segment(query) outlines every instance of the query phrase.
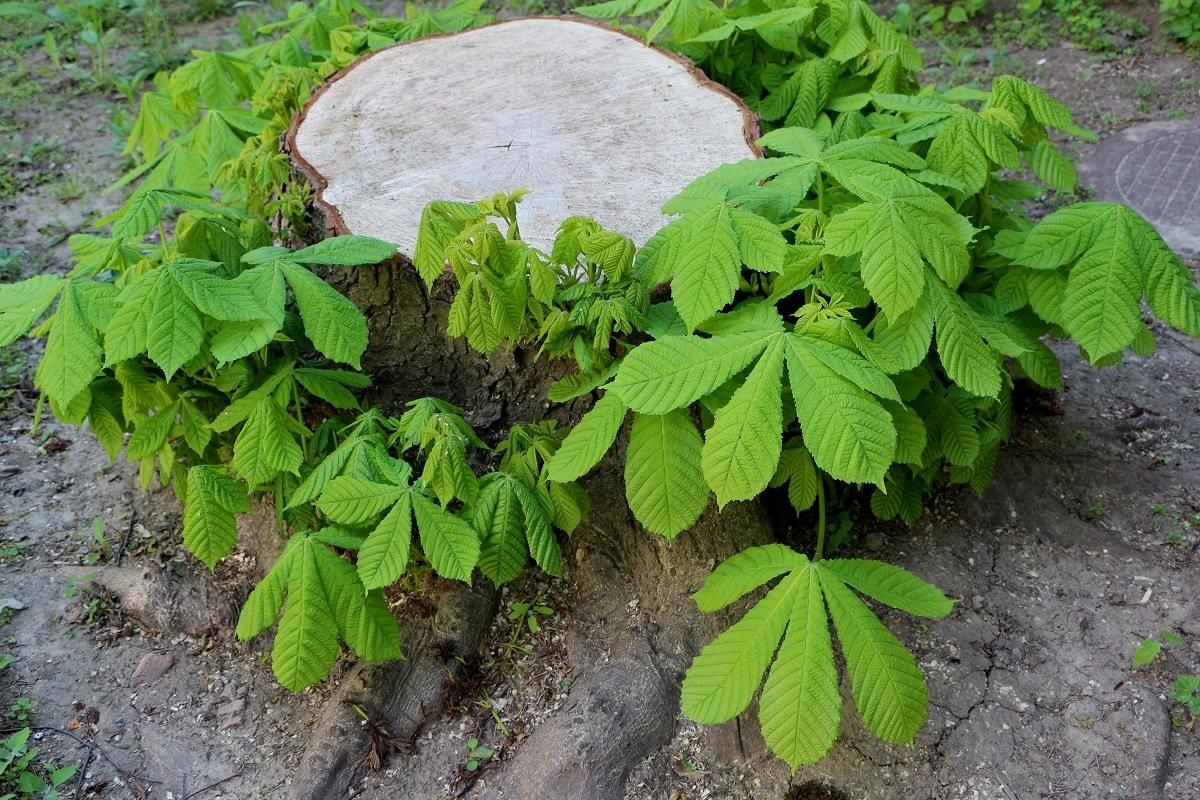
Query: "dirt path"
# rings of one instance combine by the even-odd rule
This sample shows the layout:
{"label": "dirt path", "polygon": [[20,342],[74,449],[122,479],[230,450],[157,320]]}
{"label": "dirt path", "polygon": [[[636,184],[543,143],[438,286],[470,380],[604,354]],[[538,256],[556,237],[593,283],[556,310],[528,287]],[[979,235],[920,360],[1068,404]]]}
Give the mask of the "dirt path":
{"label": "dirt path", "polygon": [[[946,493],[912,528],[878,525],[860,540],[860,554],[900,563],[963,599],[951,617],[920,626],[898,614],[888,621],[917,655],[930,683],[931,718],[913,748],[886,746],[865,732],[848,703],[844,737],[827,760],[794,776],[764,753],[752,716],[711,730],[678,720],[674,739],[633,771],[626,792],[633,799],[829,797],[800,787],[818,781],[854,798],[1200,798],[1200,739],[1165,695],[1176,673],[1200,669],[1200,347],[1159,330],[1160,352],[1097,374],[1062,346],[1067,388],[1058,398],[1030,397],[1020,408],[1013,442],[1002,455],[995,484],[981,500],[965,492]],[[27,356],[9,354],[0,363],[6,382],[0,430],[0,600],[11,597],[25,608],[0,617],[0,652],[15,659],[0,675],[0,712],[29,697],[33,724],[70,730],[96,744],[79,797],[286,798],[312,731],[332,719],[350,738],[359,736],[357,714],[333,698],[352,690],[361,673],[343,663],[328,684],[296,697],[279,688],[261,662],[270,642],[235,643],[230,622],[260,565],[252,554],[229,559],[212,575],[182,551],[177,505],[162,493],[141,496],[132,469],[109,461],[90,436],[47,420],[33,437]],[[430,722],[415,741],[416,757],[396,755],[357,789],[363,798],[501,795],[487,768],[471,787],[461,780],[470,737],[514,751],[544,718],[574,712],[572,583],[545,584],[535,577],[510,589],[503,604],[540,598],[552,610],[536,634],[518,633],[502,612],[490,635],[486,662],[504,665],[488,674],[487,707],[472,702],[464,715]],[[0,200],[0,245],[28,271],[66,267],[65,245],[46,238],[85,227],[89,213],[115,204],[93,190],[114,178],[120,149],[103,122],[119,98],[73,91],[31,50],[31,76],[43,93],[0,97],[0,131],[23,142],[59,140],[52,154],[14,171],[22,191]],[[1153,114],[1196,113],[1196,63],[1171,52],[1097,64],[1075,48],[1018,52],[1019,63],[1082,111],[1084,124],[1118,127]],[[1166,628],[1187,641],[1147,670],[1129,672],[1136,643]],[[46,730],[40,745],[60,763],[83,763],[86,753],[65,735]],[[1156,81],[1155,109],[1140,110],[1147,81]],[[76,198],[62,185],[69,174],[88,189]],[[647,626],[646,616],[630,608],[629,625]],[[259,537],[256,553],[270,550],[270,535]]]}

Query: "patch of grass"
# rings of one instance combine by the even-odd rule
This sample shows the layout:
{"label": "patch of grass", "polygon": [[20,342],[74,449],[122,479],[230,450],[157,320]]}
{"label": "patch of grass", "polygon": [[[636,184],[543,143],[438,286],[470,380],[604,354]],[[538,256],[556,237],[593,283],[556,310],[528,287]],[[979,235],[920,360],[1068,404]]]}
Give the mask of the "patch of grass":
{"label": "patch of grass", "polygon": [[0,152],[0,197],[13,197],[30,188],[50,183],[60,176],[66,153],[59,139],[55,137],[45,138],[28,137],[18,132],[9,138]]}

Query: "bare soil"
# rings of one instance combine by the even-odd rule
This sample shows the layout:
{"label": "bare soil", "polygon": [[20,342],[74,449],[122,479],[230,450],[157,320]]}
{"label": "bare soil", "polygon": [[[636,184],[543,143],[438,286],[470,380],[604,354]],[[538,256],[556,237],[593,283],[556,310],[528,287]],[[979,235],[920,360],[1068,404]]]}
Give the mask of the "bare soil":
{"label": "bare soil", "polygon": [[[437,690],[451,709],[382,720],[372,692],[381,679],[376,669],[343,661],[328,682],[297,696],[278,687],[264,662],[270,641],[235,642],[231,624],[253,580],[268,566],[279,540],[265,512],[246,522],[245,550],[210,573],[182,550],[178,506],[166,491],[139,492],[135,471],[122,461],[113,466],[91,436],[46,418],[33,433],[32,344],[10,349],[0,362],[0,596],[24,607],[0,618],[0,651],[15,658],[0,674],[0,715],[21,698],[33,699],[41,748],[57,762],[83,765],[76,798],[523,797],[520,771],[563,762],[575,719],[599,726],[624,748],[605,763],[578,765],[578,776],[616,772],[630,800],[701,798],[1200,798],[1200,731],[1166,694],[1175,675],[1200,670],[1200,344],[1158,326],[1159,352],[1096,373],[1068,346],[1058,344],[1067,386],[1060,395],[1022,394],[1013,440],[1002,454],[995,483],[981,499],[963,490],[939,494],[916,526],[867,524],[852,553],[894,561],[962,598],[951,617],[922,625],[900,614],[884,617],[918,656],[930,684],[930,717],[913,747],[885,745],[868,734],[847,702],[843,737],[827,760],[793,774],[765,752],[753,714],[708,730],[679,717],[674,695],[689,656],[716,629],[682,599],[706,569],[662,576],[678,593],[643,583],[607,599],[597,593],[631,564],[644,574],[685,554],[650,541],[615,561],[603,554],[605,516],[568,548],[566,581],[529,576],[499,596],[482,591],[474,601],[495,615],[476,652],[422,645],[409,656],[443,660],[447,678]],[[22,51],[21,81],[0,92],[0,152],[20,191],[0,199],[0,256],[24,249],[3,278],[68,267],[63,234],[82,229],[119,202],[95,191],[119,174],[119,146],[107,122],[124,98],[84,90],[60,76],[36,47]],[[1102,133],[1152,118],[1198,115],[1199,65],[1154,35],[1135,56],[1099,59],[1073,44],[1038,50],[986,45],[965,71],[969,81],[1012,70],[1038,82],[1076,109],[1082,123]],[[380,771],[348,770],[353,779],[324,794],[312,794],[318,768],[344,766],[369,754],[372,727],[383,754]],[[1129,670],[1136,644],[1163,629],[1186,638],[1148,669]],[[613,689],[659,686],[657,707],[622,704]],[[960,65],[932,50],[933,78],[961,80]],[[509,619],[514,601],[546,606],[534,633],[523,616]],[[466,769],[471,738],[496,751],[475,770]],[[187,29],[187,34],[216,39],[229,20]],[[27,164],[30,142],[58,142]],[[747,510],[707,523],[747,525]],[[689,553],[700,556],[709,545],[690,533]],[[676,639],[674,615],[694,633]],[[584,785],[561,796],[593,797]]]}

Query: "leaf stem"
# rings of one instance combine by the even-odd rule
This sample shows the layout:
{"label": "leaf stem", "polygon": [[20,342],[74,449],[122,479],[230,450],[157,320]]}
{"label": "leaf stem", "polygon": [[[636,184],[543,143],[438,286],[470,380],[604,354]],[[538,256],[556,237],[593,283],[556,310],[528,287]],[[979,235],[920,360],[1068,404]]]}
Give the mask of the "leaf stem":
{"label": "leaf stem", "polygon": [[824,479],[819,475],[818,479],[817,494],[818,513],[817,534],[817,540],[814,554],[813,561],[819,561],[822,559],[826,528],[826,517],[825,500]]}

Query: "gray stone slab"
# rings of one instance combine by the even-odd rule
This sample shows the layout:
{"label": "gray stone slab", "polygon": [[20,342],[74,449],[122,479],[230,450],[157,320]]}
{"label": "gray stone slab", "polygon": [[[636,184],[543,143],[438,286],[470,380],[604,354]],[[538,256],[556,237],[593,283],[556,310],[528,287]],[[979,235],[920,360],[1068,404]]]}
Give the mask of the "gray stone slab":
{"label": "gray stone slab", "polygon": [[1153,122],[1128,128],[1102,140],[1078,166],[1081,183],[1094,185],[1098,199],[1126,203],[1155,225],[1169,245],[1177,251],[1200,253],[1200,120],[1192,120]]}

